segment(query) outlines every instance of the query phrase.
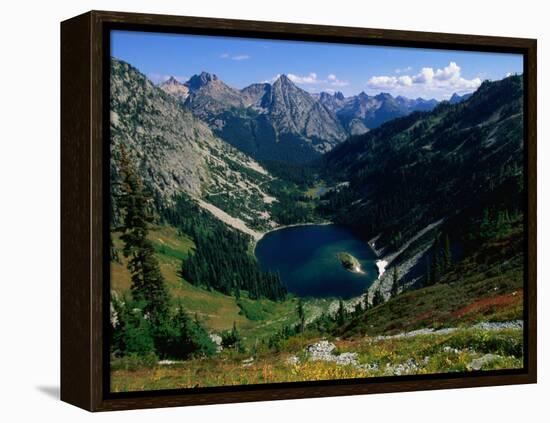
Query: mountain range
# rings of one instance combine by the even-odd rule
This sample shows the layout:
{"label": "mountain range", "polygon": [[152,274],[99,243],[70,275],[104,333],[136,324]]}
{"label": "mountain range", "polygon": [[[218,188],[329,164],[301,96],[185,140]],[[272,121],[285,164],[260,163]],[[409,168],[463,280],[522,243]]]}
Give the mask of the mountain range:
{"label": "mountain range", "polygon": [[[388,256],[391,265],[404,264],[399,276],[411,280],[425,273],[425,261],[420,260],[427,252],[438,233],[445,233],[460,252],[472,241],[463,234],[480,232],[473,222],[487,221],[506,222],[509,216],[521,214],[523,193],[523,84],[521,76],[511,76],[500,81],[484,82],[468,100],[459,103],[443,102],[429,113],[416,112],[388,123],[363,135],[343,143],[324,156],[324,167],[328,175],[338,175],[338,179],[348,181],[345,188],[325,195],[324,206],[335,221],[354,227],[383,256]],[[411,257],[417,257],[411,262],[419,264],[414,270],[410,263]],[[391,276],[381,278],[391,284]]]}
{"label": "mountain range", "polygon": [[[347,188],[331,192],[323,205],[333,220],[360,227],[363,237],[378,237],[379,246],[389,251],[426,226],[470,203],[473,196],[483,196],[481,180],[491,180],[493,187],[502,175],[521,168],[521,163],[509,159],[510,155],[520,157],[521,147],[521,76],[483,85],[472,95],[453,95],[449,101],[410,99],[383,93],[373,96],[362,93],[347,98],[341,93],[312,95],[298,87],[284,74],[272,83],[253,84],[240,90],[230,87],[215,75],[203,72],[182,83],[172,78],[157,86],[133,66],[113,58],[111,85],[112,178],[116,192],[118,150],[122,144],[136,161],[143,178],[158,203],[166,206],[174,195],[182,191],[195,198],[230,224],[254,236],[274,224],[271,214],[276,195],[270,188],[275,178],[257,160],[268,162],[301,163],[320,158],[326,180],[347,181]],[[439,192],[430,189],[434,181],[438,181]]]}
{"label": "mountain range", "polygon": [[[265,211],[272,198],[262,190],[261,185],[273,179],[262,166],[215,135],[209,126],[183,107],[175,97],[176,91],[183,95],[184,89],[170,81],[165,84],[180,87],[169,95],[155,85],[134,67],[125,62],[113,58],[111,64],[111,104],[110,121],[111,143],[111,172],[113,220],[117,220],[118,213],[116,200],[120,176],[118,161],[122,147],[135,163],[147,189],[154,199],[158,209],[170,206],[175,195],[184,193],[198,200],[199,204],[233,226],[253,236],[257,234],[249,227],[264,228],[270,224],[270,215]],[[215,205],[221,203],[221,199],[232,199],[231,216]]]}
{"label": "mountain range", "polygon": [[285,75],[281,75],[272,83],[256,83],[239,90],[229,86],[213,74],[203,72],[182,83],[172,77],[158,85],[162,90],[176,98],[183,106],[208,124],[216,135],[242,151],[260,160],[302,163],[318,158],[352,135],[360,135],[388,121],[415,111],[430,111],[438,104],[438,100],[410,99],[401,96],[395,97],[387,93],[370,96],[363,92],[355,96],[345,97],[341,92],[312,94],[300,88]]}
{"label": "mountain range", "polygon": [[436,99],[426,100],[422,98],[411,99],[401,96],[394,97],[388,93],[381,93],[374,96],[370,96],[363,92],[355,96],[345,97],[340,91],[333,94],[322,92],[317,97],[321,103],[335,113],[341,123],[346,129],[350,135],[359,135],[377,127],[386,122],[395,118],[404,116],[415,111],[428,111],[433,110],[438,103]]}

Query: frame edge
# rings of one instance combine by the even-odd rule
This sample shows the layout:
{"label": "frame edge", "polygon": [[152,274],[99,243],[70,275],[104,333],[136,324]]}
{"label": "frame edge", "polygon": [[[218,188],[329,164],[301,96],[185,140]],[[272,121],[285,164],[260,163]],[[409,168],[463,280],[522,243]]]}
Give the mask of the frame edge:
{"label": "frame edge", "polygon": [[90,108],[91,93],[90,85],[91,44],[90,39],[90,12],[61,22],[61,197],[61,338],[61,377],[60,396],[61,400],[87,410],[92,410],[90,391],[92,380],[90,369],[93,358],[90,348],[92,320],[90,283],[93,270],[90,262],[91,242],[90,207],[90,132],[91,119]]}
{"label": "frame edge", "polygon": [[[61,400],[91,411],[99,411],[304,398],[378,393],[536,383],[536,180],[536,40],[532,39],[374,29],[266,22],[98,11],[91,11],[61,23],[61,58],[62,64],[61,105],[61,229],[61,305],[62,343],[61,366]],[[419,43],[431,41],[429,37],[439,36],[441,45],[454,41],[460,47],[477,38],[479,45],[490,47],[506,45],[526,51],[529,74],[529,87],[526,93],[529,106],[527,119],[528,131],[526,142],[529,148],[528,161],[528,195],[529,219],[528,234],[530,246],[528,261],[529,289],[529,364],[527,372],[513,377],[513,381],[507,376],[472,376],[465,380],[442,379],[423,382],[422,388],[416,382],[400,381],[372,384],[359,383],[348,385],[282,389],[275,386],[267,390],[216,394],[185,394],[169,396],[149,396],[127,399],[105,399],[102,384],[103,359],[102,354],[102,337],[103,319],[101,262],[103,250],[102,179],[103,153],[102,130],[102,86],[103,24],[112,22],[172,26],[182,25],[203,28],[214,25],[228,29],[247,28],[253,32],[267,31],[273,34],[283,34],[290,28],[292,34],[346,29],[350,37],[401,40],[405,37]],[[72,58],[70,53],[76,50],[77,54]]]}

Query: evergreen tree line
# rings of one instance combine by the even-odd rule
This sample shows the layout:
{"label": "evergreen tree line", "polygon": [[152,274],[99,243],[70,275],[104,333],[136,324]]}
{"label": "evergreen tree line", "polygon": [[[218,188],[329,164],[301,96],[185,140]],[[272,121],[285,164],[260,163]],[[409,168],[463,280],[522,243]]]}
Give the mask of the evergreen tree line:
{"label": "evergreen tree line", "polygon": [[429,286],[438,283],[442,275],[449,271],[452,265],[453,257],[452,258],[451,243],[448,234],[438,234],[433,243],[431,249],[432,250],[431,255],[427,255],[427,267],[424,286]]}
{"label": "evergreen tree line", "polygon": [[261,270],[256,260],[248,251],[250,243],[250,237],[236,230],[228,228],[224,223],[209,215],[185,195],[180,195],[175,200],[174,206],[163,211],[163,216],[167,221],[192,238],[195,245],[194,252],[181,262],[181,275],[190,283],[210,289],[214,289],[229,295],[239,298],[242,290],[248,291],[249,297],[253,299],[264,297],[277,301],[282,300],[286,297],[287,292],[278,274]]}
{"label": "evergreen tree line", "polygon": [[144,188],[143,183],[125,149],[121,145],[119,153],[120,178],[117,182],[116,198],[117,206],[120,211],[119,226],[113,229],[121,233],[120,237],[124,244],[122,252],[127,261],[127,266],[131,276],[131,295],[124,298],[112,297],[111,302],[111,352],[118,356],[141,355],[152,355],[165,358],[185,359],[196,356],[208,356],[216,353],[216,347],[196,317],[191,319],[180,303],[174,308],[158,263],[154,253],[154,248],[148,237],[148,227],[152,220],[151,199]]}
{"label": "evergreen tree line", "polygon": [[[461,251],[460,256],[470,256],[478,253],[479,245],[488,240],[501,238],[509,234],[515,224],[522,219],[521,204],[516,203],[510,204],[495,204],[491,206],[485,205],[475,209],[471,208],[451,218],[446,224],[442,232],[437,235],[426,258],[425,286],[433,285],[439,282],[446,273],[453,268],[454,261],[461,258],[453,250],[453,246]],[[451,238],[449,231],[454,232]]]}
{"label": "evergreen tree line", "polygon": [[274,177],[291,182],[304,189],[312,185],[316,182],[320,170],[319,167],[319,163],[313,162],[297,164],[290,162],[262,160],[262,164]]}
{"label": "evergreen tree line", "polygon": [[196,357],[213,356],[216,352],[216,346],[196,316],[192,319],[181,305],[161,317],[157,316],[154,320],[142,312],[146,302],[135,301],[130,296],[120,299],[115,297],[111,298],[112,306],[112,323],[111,351],[117,356],[152,356],[165,359],[188,359]]}

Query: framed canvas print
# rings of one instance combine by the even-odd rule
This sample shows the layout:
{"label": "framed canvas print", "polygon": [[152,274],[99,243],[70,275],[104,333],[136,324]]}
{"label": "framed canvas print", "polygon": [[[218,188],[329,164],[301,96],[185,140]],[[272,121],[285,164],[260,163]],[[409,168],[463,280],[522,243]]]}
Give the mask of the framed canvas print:
{"label": "framed canvas print", "polygon": [[536,382],[536,40],[93,11],[61,23],[61,168],[62,174],[61,399],[92,411],[527,383]]}

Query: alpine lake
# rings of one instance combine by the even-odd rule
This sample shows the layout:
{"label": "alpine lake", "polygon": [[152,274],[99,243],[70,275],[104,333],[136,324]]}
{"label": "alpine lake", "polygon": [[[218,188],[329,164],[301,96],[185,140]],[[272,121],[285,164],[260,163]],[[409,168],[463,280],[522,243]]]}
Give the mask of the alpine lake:
{"label": "alpine lake", "polygon": [[[350,229],[334,224],[313,224],[286,227],[268,232],[256,243],[255,254],[264,271],[277,272],[289,292],[300,297],[329,298],[334,297],[346,299],[361,295],[378,278],[377,256],[368,244],[355,235]],[[353,266],[342,257],[352,258]]]}

